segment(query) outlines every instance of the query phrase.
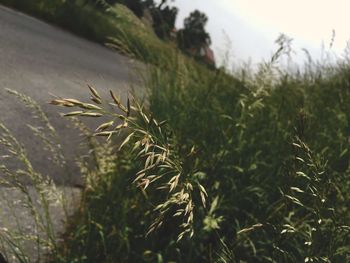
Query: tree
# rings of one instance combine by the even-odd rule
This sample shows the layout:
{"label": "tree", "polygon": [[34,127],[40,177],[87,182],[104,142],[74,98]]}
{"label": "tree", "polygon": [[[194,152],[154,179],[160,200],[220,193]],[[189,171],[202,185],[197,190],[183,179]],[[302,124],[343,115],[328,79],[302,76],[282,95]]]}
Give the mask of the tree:
{"label": "tree", "polygon": [[153,27],[155,32],[159,38],[164,39],[169,39],[171,32],[175,27],[175,23],[178,12],[178,9],[175,7],[170,7],[167,5],[163,7],[166,3],[168,1],[164,0],[160,3],[160,4],[151,10],[153,21],[154,22]]}
{"label": "tree", "polygon": [[154,0],[83,0],[87,3],[90,3],[94,5],[98,8],[106,9],[109,5],[113,5],[117,3],[122,4],[128,7],[136,16],[140,18],[144,16],[145,9],[149,11],[152,17],[153,23],[153,28],[158,37],[162,39],[169,39],[171,32],[174,28],[176,19],[178,13],[178,9],[175,7],[170,7],[168,4],[168,0],[163,0],[158,4],[155,3]]}
{"label": "tree", "polygon": [[183,50],[188,51],[196,54],[197,56],[202,48],[211,44],[211,39],[209,33],[206,33],[205,26],[208,21],[208,17],[203,13],[197,10],[190,13],[189,17],[185,18],[184,23],[184,28],[178,32],[178,46]]}

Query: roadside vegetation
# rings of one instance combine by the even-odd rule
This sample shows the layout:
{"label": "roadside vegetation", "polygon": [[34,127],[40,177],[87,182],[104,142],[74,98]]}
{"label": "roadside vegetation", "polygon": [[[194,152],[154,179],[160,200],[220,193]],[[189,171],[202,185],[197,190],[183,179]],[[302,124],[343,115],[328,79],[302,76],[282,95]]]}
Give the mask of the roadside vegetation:
{"label": "roadside vegetation", "polygon": [[[103,44],[106,44],[120,52],[144,62],[160,66],[164,59],[172,55],[174,48],[178,46],[183,54],[193,58],[202,63],[207,64],[200,53],[203,47],[209,47],[210,43],[210,37],[204,28],[207,21],[207,16],[197,10],[190,15],[185,22],[184,29],[179,30],[177,41],[174,34],[176,34],[175,21],[177,14],[177,9],[173,7],[171,8],[167,5],[167,1],[163,1],[158,5],[152,0],[146,1],[138,0],[126,1],[118,0],[114,1],[94,0],[72,0],[68,1],[60,0],[28,0],[24,1],[20,0],[0,0],[0,4],[14,8],[42,19],[66,29],[81,36]],[[210,61],[209,66],[213,67],[214,61]]]}
{"label": "roadside vegetation", "polygon": [[[97,87],[90,87],[85,102],[70,98],[56,98],[51,104],[64,107],[65,116],[75,123],[80,132],[86,135],[91,155],[80,159],[81,172],[85,182],[80,204],[75,214],[69,218],[65,232],[57,242],[48,234],[48,262],[250,262],[293,262],[350,262],[350,218],[349,203],[350,191],[349,146],[350,124],[350,68],[348,59],[339,60],[336,64],[320,63],[310,60],[301,70],[291,73],[279,67],[279,62],[289,51],[288,39],[280,37],[278,51],[255,72],[246,69],[230,74],[223,69],[210,69],[179,53],[171,44],[165,43],[146,31],[141,32],[154,40],[143,44],[131,35],[136,25],[122,37],[114,35],[117,46],[136,58],[141,54],[152,62],[142,74],[143,85],[147,92],[146,100],[131,96],[124,102],[112,91],[109,98],[101,98]],[[95,131],[90,131],[79,121],[84,117],[98,118],[105,117]],[[151,43],[157,43],[162,47],[155,53]],[[0,126],[4,131],[1,136],[6,138],[8,131]],[[31,255],[19,262],[30,262]],[[117,144],[115,138],[122,138]],[[116,6],[122,10],[126,7]]]}
{"label": "roadside vegetation", "polygon": [[[96,104],[102,108],[91,111],[97,114],[107,115],[114,123],[105,123],[94,135],[112,137],[121,129],[128,130],[127,144],[114,155],[102,155],[103,164],[107,157],[113,167],[110,171],[101,170],[89,171],[87,175],[88,181],[97,183],[87,188],[83,210],[66,238],[65,251],[69,257],[86,256],[91,262],[101,259],[107,262],[179,262],[349,262],[349,212],[347,206],[349,196],[348,181],[348,119],[346,115],[349,97],[347,90],[347,63],[329,67],[315,66],[313,71],[300,74],[276,73],[277,56],[269,63],[265,64],[253,78],[233,78],[220,71],[209,72],[180,60],[173,61],[173,71],[151,68],[147,84],[149,95],[147,105],[143,107],[130,100],[127,105],[117,107],[124,115],[114,111],[105,111],[104,104]],[[83,110],[70,113],[77,116],[86,114],[81,102],[73,102],[74,106]],[[66,106],[70,100],[59,100],[52,103]]]}

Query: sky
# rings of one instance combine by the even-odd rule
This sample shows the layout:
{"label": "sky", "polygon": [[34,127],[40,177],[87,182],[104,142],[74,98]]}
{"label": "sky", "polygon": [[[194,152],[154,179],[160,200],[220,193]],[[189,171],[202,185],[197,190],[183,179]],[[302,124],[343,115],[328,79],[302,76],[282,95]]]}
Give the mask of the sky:
{"label": "sky", "polygon": [[215,53],[218,64],[222,64],[224,56],[229,57],[229,63],[240,64],[250,61],[254,64],[268,59],[278,47],[274,42],[282,32],[293,39],[292,46],[294,53],[294,60],[300,64],[306,57],[301,48],[307,49],[314,59],[321,59],[324,49],[341,57],[350,37],[350,1],[346,0],[175,0],[172,5],[180,8],[176,25],[180,29],[183,25],[183,19],[188,16],[191,11],[197,9],[207,14],[209,20],[206,28],[212,39],[212,47]]}

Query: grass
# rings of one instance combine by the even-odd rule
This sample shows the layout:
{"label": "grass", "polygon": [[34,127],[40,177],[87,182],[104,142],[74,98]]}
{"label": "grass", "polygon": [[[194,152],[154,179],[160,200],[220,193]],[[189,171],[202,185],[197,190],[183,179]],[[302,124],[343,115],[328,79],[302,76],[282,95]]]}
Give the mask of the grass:
{"label": "grass", "polygon": [[[83,102],[72,99],[53,100],[52,104],[67,107],[67,115],[88,136],[92,159],[81,159],[80,164],[85,183],[80,206],[72,218],[63,239],[51,247],[52,262],[259,262],[350,262],[349,218],[349,156],[350,68],[346,59],[333,65],[310,62],[302,73],[291,73],[278,68],[278,61],[284,53],[283,47],[266,63],[261,64],[259,72],[231,75],[223,70],[210,70],[182,56],[175,50],[154,39],[152,33],[145,33],[150,39],[142,43],[136,35],[136,23],[131,30],[120,30],[115,44],[130,55],[151,62],[142,78],[148,95],[146,101],[130,97],[124,105],[112,91],[110,98],[101,98],[96,89],[90,88],[90,98]],[[104,115],[108,120],[91,133],[77,120],[81,116],[99,117]],[[118,148],[113,138],[119,135],[124,139]],[[156,56],[157,42],[161,52]],[[98,140],[98,135],[109,140]]]}
{"label": "grass", "polygon": [[[10,220],[11,230],[4,227],[0,228],[0,237],[1,251],[8,260],[11,259],[15,262],[27,262],[42,261],[49,251],[54,259],[58,257],[57,252],[58,238],[56,230],[58,222],[53,219],[53,212],[54,207],[64,214],[62,220],[67,220],[68,214],[67,204],[65,200],[65,194],[62,189],[58,189],[51,179],[37,172],[33,167],[25,148],[21,144],[4,124],[0,123],[0,144],[1,162],[0,169],[1,173],[0,184],[3,190],[2,197],[2,203],[7,202],[9,212],[1,215],[6,216],[6,220]],[[42,127],[28,126],[38,138],[42,140],[45,150],[52,156],[52,160],[63,167],[65,163],[59,144],[57,144],[57,133],[51,124],[50,124],[46,115],[38,104],[29,97],[12,90],[7,91],[14,95],[26,106],[31,109],[36,119],[40,120]],[[18,161],[18,166],[8,165],[6,159],[12,159]],[[40,131],[44,126],[46,133],[44,134]],[[10,199],[15,197],[16,200]]]}
{"label": "grass", "polygon": [[[349,161],[347,156],[348,128],[347,112],[348,98],[347,86],[348,66],[343,63],[330,67],[320,67],[302,75],[284,74],[270,74],[276,65],[266,64],[263,75],[258,72],[255,79],[237,79],[221,71],[209,71],[178,57],[173,63],[172,71],[163,68],[151,67],[145,84],[149,92],[147,107],[140,107],[129,101],[130,109],[122,119],[128,123],[128,142],[111,163],[116,165],[109,175],[99,171],[95,174],[102,175],[104,183],[98,183],[89,189],[83,211],[66,241],[66,254],[70,260],[78,255],[86,255],[86,262],[100,261],[113,262],[117,259],[122,262],[348,262],[350,254],[347,201],[349,197],[348,181]],[[110,116],[111,121],[120,118],[119,113],[107,113],[101,103],[100,108],[94,112]],[[158,156],[162,156],[162,150],[158,151],[157,145],[173,153],[165,158],[165,163],[156,161]],[[110,126],[105,131],[95,134],[106,136],[117,134],[118,126]],[[163,120],[167,121],[161,132],[157,132],[158,126]],[[62,101],[53,104],[65,105]],[[90,230],[82,233],[81,228]],[[78,231],[82,236],[74,236]],[[84,108],[80,102],[77,107]]]}
{"label": "grass", "polygon": [[104,8],[96,8],[91,2],[82,0],[73,0],[69,1],[57,0],[28,0],[24,1],[20,0],[0,0],[1,4],[14,8],[64,28],[72,32],[84,37],[103,44],[107,43],[112,48],[144,62],[158,65],[162,63],[161,57],[169,57],[174,52],[174,45],[166,43],[157,38],[153,30],[140,21],[129,9],[122,5],[118,4]]}

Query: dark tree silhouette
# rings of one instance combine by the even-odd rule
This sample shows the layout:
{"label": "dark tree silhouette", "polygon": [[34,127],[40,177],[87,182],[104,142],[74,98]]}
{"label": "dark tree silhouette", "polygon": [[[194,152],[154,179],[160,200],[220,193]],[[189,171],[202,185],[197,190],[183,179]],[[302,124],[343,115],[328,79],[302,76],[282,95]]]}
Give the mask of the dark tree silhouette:
{"label": "dark tree silhouette", "polygon": [[178,13],[178,9],[175,7],[169,7],[168,5],[164,7],[167,1],[163,1],[159,5],[151,10],[153,21],[154,22],[153,27],[155,32],[159,38],[164,39],[169,39],[171,32],[175,27],[176,18]]}
{"label": "dark tree silhouette", "polygon": [[107,1],[118,2],[124,4],[135,13],[138,17],[142,17],[144,13],[144,10],[148,9],[150,11],[153,21],[153,27],[155,32],[159,38],[164,39],[168,39],[172,30],[175,26],[175,23],[178,12],[178,9],[175,7],[170,7],[168,4],[169,0],[162,0],[158,5],[152,0],[109,0]]}
{"label": "dark tree silhouette", "polygon": [[[83,0],[87,3],[92,3],[98,8],[106,9],[110,5],[118,3],[127,6],[136,16],[140,18],[144,16],[144,11],[147,10],[149,11],[152,17],[153,23],[153,28],[158,37],[162,39],[169,39],[171,32],[174,28],[176,19],[178,13],[178,9],[175,7],[170,7],[168,4],[169,0],[163,0],[158,4],[155,3],[154,0]],[[169,1],[175,1],[171,0]]]}
{"label": "dark tree silhouette", "polygon": [[182,49],[186,51],[190,51],[192,53],[199,53],[201,48],[205,46],[209,46],[211,44],[211,40],[210,35],[206,32],[205,27],[208,21],[208,17],[203,13],[195,9],[184,21],[184,28],[178,32],[178,46]]}

